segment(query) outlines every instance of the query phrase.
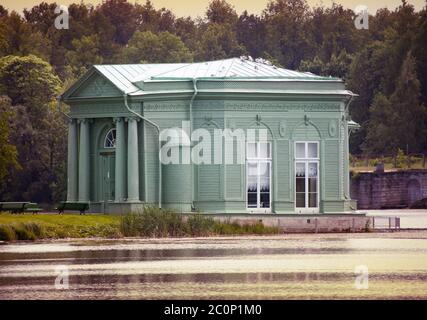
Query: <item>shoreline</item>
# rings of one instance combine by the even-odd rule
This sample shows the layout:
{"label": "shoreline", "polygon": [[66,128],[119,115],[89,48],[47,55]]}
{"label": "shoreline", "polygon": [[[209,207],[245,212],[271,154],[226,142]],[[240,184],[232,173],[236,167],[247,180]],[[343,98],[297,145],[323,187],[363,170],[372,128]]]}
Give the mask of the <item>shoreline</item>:
{"label": "shoreline", "polygon": [[147,242],[154,243],[196,241],[214,241],[221,240],[225,241],[240,240],[275,240],[279,239],[288,240],[326,240],[349,239],[366,239],[370,238],[375,239],[427,239],[427,229],[421,229],[419,230],[381,231],[350,233],[298,233],[258,235],[254,234],[240,235],[242,234],[230,235],[219,235],[187,237],[126,237],[116,238],[96,237],[74,238],[49,238],[33,240],[0,241],[0,245],[27,244],[54,243],[91,242],[117,242]]}

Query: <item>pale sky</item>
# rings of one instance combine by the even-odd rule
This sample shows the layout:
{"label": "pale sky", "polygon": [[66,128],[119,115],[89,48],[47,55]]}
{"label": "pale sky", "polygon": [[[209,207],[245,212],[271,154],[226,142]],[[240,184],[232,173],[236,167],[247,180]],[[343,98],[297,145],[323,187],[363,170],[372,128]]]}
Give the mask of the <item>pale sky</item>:
{"label": "pale sky", "polygon": [[[171,10],[177,17],[190,15],[194,18],[198,16],[203,16],[206,10],[209,0],[152,0],[153,5],[158,9],[164,7]],[[378,8],[386,7],[390,9],[396,8],[401,2],[401,0],[335,0],[335,2],[343,5],[343,6],[354,10],[359,5],[367,5],[369,13],[374,14]],[[251,13],[259,14],[266,6],[267,0],[228,0],[227,2],[233,5],[239,14],[245,10]],[[0,0],[0,4],[10,10],[14,10],[20,12],[25,8],[30,8],[43,1],[43,0]],[[320,5],[328,7],[332,4],[333,0],[308,0],[309,5],[313,6]],[[417,11],[423,8],[426,4],[426,0],[409,0],[408,2],[415,6]],[[47,3],[55,2],[62,5],[66,5],[73,3],[80,2],[80,0],[44,0]],[[83,3],[98,4],[103,0],[84,0]],[[132,0],[128,2],[145,3],[145,0]]]}

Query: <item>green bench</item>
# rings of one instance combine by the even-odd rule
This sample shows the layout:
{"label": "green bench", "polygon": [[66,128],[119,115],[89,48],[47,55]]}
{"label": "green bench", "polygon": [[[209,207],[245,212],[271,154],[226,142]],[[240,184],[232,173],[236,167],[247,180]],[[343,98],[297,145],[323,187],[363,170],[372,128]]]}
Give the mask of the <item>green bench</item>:
{"label": "green bench", "polygon": [[66,210],[70,210],[79,211],[80,213],[80,215],[85,214],[85,211],[89,209],[89,203],[75,202],[62,202],[57,206],[56,210],[58,210],[59,214],[65,213],[63,212]]}
{"label": "green bench", "polygon": [[43,210],[37,206],[39,205],[36,203],[28,203],[25,207],[25,212],[29,212],[35,214]]}
{"label": "green bench", "polygon": [[0,202],[0,211],[9,211],[10,213],[15,214],[21,213],[30,212],[34,214],[38,212],[42,211],[42,209],[38,207],[37,203],[25,202]]}
{"label": "green bench", "polygon": [[0,202],[0,211],[8,211],[13,214],[18,213],[23,213],[25,210],[25,206],[30,202]]}

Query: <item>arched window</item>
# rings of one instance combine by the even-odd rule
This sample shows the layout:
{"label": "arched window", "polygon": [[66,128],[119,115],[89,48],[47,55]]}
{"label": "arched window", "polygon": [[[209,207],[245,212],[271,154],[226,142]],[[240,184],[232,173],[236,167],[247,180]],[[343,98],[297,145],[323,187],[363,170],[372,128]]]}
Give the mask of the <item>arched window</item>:
{"label": "arched window", "polygon": [[107,133],[105,137],[104,144],[104,148],[115,148],[116,146],[116,130],[115,128],[111,128]]}

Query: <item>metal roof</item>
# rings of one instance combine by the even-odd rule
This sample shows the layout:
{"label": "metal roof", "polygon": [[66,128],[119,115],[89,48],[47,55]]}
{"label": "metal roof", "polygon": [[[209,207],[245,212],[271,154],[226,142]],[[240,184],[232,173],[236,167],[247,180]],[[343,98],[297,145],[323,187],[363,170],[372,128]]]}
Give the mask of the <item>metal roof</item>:
{"label": "metal roof", "polygon": [[187,64],[179,63],[171,63],[169,64],[138,64],[104,65],[94,65],[94,68],[97,70],[113,83],[120,90],[125,93],[133,92],[140,89],[134,85],[134,82],[141,81],[159,73],[164,72],[178,68]]}
{"label": "metal roof", "polygon": [[136,83],[140,82],[158,80],[174,80],[194,78],[206,78],[253,79],[266,79],[268,78],[302,80],[340,80],[336,78],[324,77],[318,76],[308,72],[299,72],[277,67],[261,59],[254,60],[250,58],[233,58],[206,62],[188,63],[141,64],[105,65],[94,65],[94,68],[102,74],[124,93],[128,93],[140,91],[140,89]]}
{"label": "metal roof", "polygon": [[233,58],[229,59],[205,62],[191,63],[178,68],[166,71],[152,76],[152,79],[173,78],[270,78],[274,77],[281,78],[304,79],[312,80],[317,79],[331,79],[327,77],[321,77],[308,72],[299,72],[277,67],[263,60],[256,60],[240,58]]}

